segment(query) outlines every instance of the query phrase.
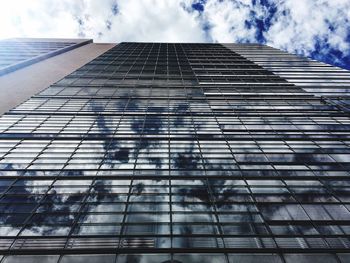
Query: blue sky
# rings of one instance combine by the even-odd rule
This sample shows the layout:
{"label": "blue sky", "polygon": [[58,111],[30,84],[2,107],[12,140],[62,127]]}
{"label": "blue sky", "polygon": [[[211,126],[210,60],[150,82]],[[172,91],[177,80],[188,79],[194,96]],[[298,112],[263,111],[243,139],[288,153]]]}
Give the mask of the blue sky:
{"label": "blue sky", "polygon": [[219,42],[262,43],[300,55],[306,56],[345,68],[350,69],[350,0],[73,0],[0,0],[0,38],[17,37],[81,37],[92,38],[97,42],[144,41],[179,42]]}

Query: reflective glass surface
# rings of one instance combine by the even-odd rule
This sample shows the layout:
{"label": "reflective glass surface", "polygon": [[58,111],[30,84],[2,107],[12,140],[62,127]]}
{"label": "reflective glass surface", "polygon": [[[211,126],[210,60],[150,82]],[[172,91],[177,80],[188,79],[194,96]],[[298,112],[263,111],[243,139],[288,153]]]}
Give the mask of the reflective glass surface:
{"label": "reflective glass surface", "polygon": [[10,111],[0,118],[0,250],[5,255],[1,262],[213,262],[327,262],[346,262],[350,245],[349,239],[350,205],[350,119],[347,112],[245,58],[237,53],[248,45],[237,45],[237,52],[219,44],[121,43]]}

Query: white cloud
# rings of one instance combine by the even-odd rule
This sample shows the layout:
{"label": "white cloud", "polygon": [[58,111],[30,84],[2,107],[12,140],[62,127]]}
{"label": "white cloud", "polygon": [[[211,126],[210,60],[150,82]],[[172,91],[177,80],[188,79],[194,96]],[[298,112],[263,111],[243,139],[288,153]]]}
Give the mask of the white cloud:
{"label": "white cloud", "polygon": [[[258,1],[254,6],[252,0],[209,0],[202,2],[205,10],[201,13],[192,9],[191,5],[200,0],[52,0],[37,0],[33,1],[17,0],[3,0],[0,4],[0,38],[21,36],[26,37],[81,37],[92,38],[97,42],[144,41],[181,42],[257,42],[261,39],[259,35],[264,37],[268,45],[304,55],[310,55],[318,43],[328,43],[329,47],[349,55],[350,51],[350,44],[348,40],[350,15],[350,0],[265,0],[277,8],[275,15],[269,17],[269,13],[270,9]],[[268,17],[271,25],[266,32],[261,32],[254,22],[258,20],[265,21]],[[328,47],[321,45],[319,52],[327,53]],[[116,3],[118,7],[118,13],[114,16],[112,8]],[[250,22],[251,26],[246,26],[246,21]]]}
{"label": "white cloud", "polygon": [[171,42],[181,41],[188,42],[200,42],[205,40],[204,33],[201,29],[199,24],[193,15],[185,11],[181,6],[181,1],[177,0],[167,1],[145,0],[141,1],[137,0],[123,0],[118,2],[120,14],[111,18],[113,35],[109,39],[116,41],[127,40],[150,41],[163,41],[165,40]]}
{"label": "white cloud", "polygon": [[68,12],[67,5],[62,1],[44,1],[46,0],[28,1],[14,0],[12,1],[1,1],[0,6],[0,22],[1,26],[0,33],[0,38],[15,37],[76,37],[76,23],[73,16]]}
{"label": "white cloud", "polygon": [[[84,35],[84,37],[93,38],[97,41],[115,42],[126,41],[165,41],[174,42],[178,41],[189,42],[201,42],[205,41],[205,33],[201,29],[201,25],[196,18],[195,14],[187,12],[182,6],[182,1],[178,0],[165,1],[161,0],[121,0],[117,1],[118,9],[118,14],[113,16],[112,7],[116,1],[110,0],[79,0],[75,1],[67,0],[55,0],[47,1],[43,0],[31,1],[12,0],[6,4],[1,3],[0,10],[1,23],[0,38],[20,36],[25,37],[76,37]],[[107,19],[111,24],[111,29],[107,29]],[[82,22],[80,25],[78,19]]]}
{"label": "white cloud", "polygon": [[[306,55],[310,55],[316,49],[316,45],[320,45],[318,52],[327,54],[329,48],[337,50],[349,55],[350,51],[350,44],[347,39],[350,33],[349,23],[350,23],[350,0],[334,0],[330,1],[326,0],[269,0],[270,7],[274,4],[277,10],[270,20],[271,25],[262,35],[268,45],[295,53]],[[259,29],[255,26],[250,28],[245,26],[245,20],[252,22],[256,18],[263,20],[267,18],[269,14],[269,10],[266,6],[259,3],[253,6],[252,1],[234,0],[236,1],[224,0],[220,1],[214,0],[207,0],[204,11],[200,17],[201,22],[209,24],[211,27],[209,34],[213,42],[259,42],[257,35]],[[330,47],[325,47],[326,43]],[[252,12],[254,12],[254,19],[252,13]]]}
{"label": "white cloud", "polygon": [[[348,25],[350,18],[350,1],[344,0],[337,0],[327,1],[321,0],[317,1],[301,0],[285,0],[279,5],[278,10],[272,25],[269,30],[265,35],[268,44],[272,46],[293,52],[302,53],[307,55],[315,49],[315,45],[321,41],[326,41],[330,44],[332,48],[339,50],[345,53],[350,53],[350,44],[346,39],[348,32]],[[287,15],[283,16],[282,13],[283,10],[288,10]],[[330,25],[334,28],[333,32],[329,29]]]}
{"label": "white cloud", "polygon": [[225,43],[230,42],[257,42],[256,35],[258,31],[258,27],[247,27],[245,22],[251,22],[252,12],[254,12],[256,17],[261,18],[266,16],[267,9],[259,4],[253,5],[252,1],[238,1],[224,0],[220,1],[214,0],[208,0],[205,5],[204,11],[200,17],[201,22],[209,25],[210,27],[209,34],[212,41]]}

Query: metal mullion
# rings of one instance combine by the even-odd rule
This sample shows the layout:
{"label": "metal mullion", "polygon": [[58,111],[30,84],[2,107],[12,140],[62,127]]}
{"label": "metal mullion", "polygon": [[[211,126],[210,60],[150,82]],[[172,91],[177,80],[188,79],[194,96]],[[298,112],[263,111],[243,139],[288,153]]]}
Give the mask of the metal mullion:
{"label": "metal mullion", "polygon": [[161,48],[162,44],[159,44],[158,50],[157,52],[155,65],[153,73],[153,76],[157,75],[156,74],[157,69],[158,65],[158,64],[160,53]]}
{"label": "metal mullion", "polygon": [[[72,96],[71,96],[67,98],[64,103],[63,103],[58,107],[57,108],[57,109],[51,111],[54,112],[60,112],[61,109],[72,100]],[[58,99],[54,96],[51,97],[47,100],[50,101],[52,99]],[[87,105],[85,104],[90,100],[86,100],[88,101],[83,105]],[[38,110],[38,109],[37,107],[34,111]]]}
{"label": "metal mullion", "polygon": [[[303,203],[300,202],[296,197],[296,196],[293,191],[291,191],[288,185],[283,181],[282,181],[285,185],[286,189],[290,192],[294,199],[295,199],[302,210],[307,216],[309,220],[308,220],[314,229],[318,232],[317,228],[314,222],[309,215],[303,206]],[[331,247],[329,244],[329,243],[326,238],[327,238],[327,235],[320,233],[320,237],[325,243],[328,247],[328,248],[332,248]],[[309,246],[308,249],[310,249],[309,243],[306,239],[307,237],[304,236],[302,237],[308,246]],[[288,214],[290,215],[289,211],[287,209]],[[293,224],[293,221],[292,222]]]}
{"label": "metal mullion", "polygon": [[[182,68],[181,69],[180,64],[177,51],[175,44],[173,44],[174,46],[175,54],[177,62],[177,65],[179,70],[182,83],[182,86],[185,87],[183,75]],[[188,58],[186,56],[186,58],[188,62]]]}
{"label": "metal mullion", "polygon": [[[135,65],[137,60],[135,58],[133,62],[131,65],[130,65],[128,70],[125,74],[124,72],[123,81],[127,75],[130,74],[130,71],[134,65]],[[127,58],[130,58],[131,55],[134,54],[137,47],[136,48],[135,47],[131,53],[129,53]],[[140,45],[141,44],[137,45],[140,46]],[[145,47],[142,49],[143,50]],[[125,60],[124,61],[125,63]]]}
{"label": "metal mullion", "polygon": [[36,202],[36,204],[32,210],[30,214],[27,218],[21,225],[21,229],[17,234],[10,246],[10,248],[12,248],[17,240],[19,239],[22,232],[29,226],[29,222],[33,217],[35,215],[34,211],[36,211],[40,206],[49,194],[49,191],[52,189],[53,185],[57,180],[57,176],[55,176],[52,180],[51,184],[48,188],[44,194],[42,194],[42,198]]}
{"label": "metal mullion", "polygon": [[[216,204],[216,199],[211,188],[211,185],[207,177],[206,178],[202,178],[206,181],[207,190],[208,188],[209,199],[213,208],[214,212],[214,215],[216,219],[215,225],[217,226],[217,230],[220,232],[214,235],[214,238],[215,236],[217,246],[219,247],[218,240],[217,242],[218,235],[219,233],[219,238],[222,240],[224,250],[226,247],[226,243],[224,239],[224,234],[222,228],[221,222],[220,221]],[[210,237],[213,237],[213,235],[210,235]]]}
{"label": "metal mullion", "polygon": [[[54,115],[48,114],[48,116],[44,122],[42,123],[32,131],[32,133],[36,132],[38,129],[42,128],[45,123],[46,122],[50,121],[51,117],[52,119]],[[59,134],[62,131],[64,127],[68,126],[68,125],[72,120],[75,116],[72,116],[67,118],[70,118],[62,127],[58,132],[55,133]],[[61,127],[56,124],[56,126],[52,126],[50,127],[50,126],[47,128],[55,127]],[[58,124],[62,124],[62,122],[58,122]]]}
{"label": "metal mullion", "polygon": [[12,187],[17,183],[17,181],[21,180],[23,178],[16,176],[17,177],[13,178],[13,182],[10,184],[8,186],[5,191],[1,194],[0,195],[0,199],[1,199],[6,195],[7,195],[8,192],[11,188]]}
{"label": "metal mullion", "polygon": [[[106,152],[104,154],[102,161],[101,160],[99,167],[95,170],[97,171],[96,174],[97,174],[99,170],[100,170],[102,165],[108,154],[109,148],[110,150],[111,145],[114,140],[114,136],[115,136],[119,128],[121,122],[124,117],[125,109],[127,108],[130,101],[130,98],[128,98],[128,100],[122,112],[119,114],[120,116],[117,126],[114,131],[112,135],[111,134],[111,138],[108,143],[106,148]],[[91,126],[89,130],[90,131],[94,125],[97,121],[96,119],[95,121]],[[88,136],[89,132],[88,131],[84,139]],[[95,115],[98,116],[102,116],[100,115]],[[111,101],[111,98],[110,99]]]}
{"label": "metal mullion", "polygon": [[[65,248],[67,248],[69,239],[72,235],[72,234],[76,227],[78,223],[80,217],[82,213],[82,210],[85,205],[87,199],[96,180],[96,178],[93,178],[88,191],[86,192],[85,197],[80,203],[81,204],[79,209],[76,213],[77,215],[74,221],[71,225],[71,228],[68,234],[67,233],[67,238],[65,246]],[[86,133],[75,148],[74,150],[66,162],[63,168],[62,167],[62,171],[64,171],[64,169],[68,164],[71,159],[72,161],[72,158],[76,152],[82,144],[84,140],[88,135],[94,125],[94,123],[97,121],[95,120],[96,121],[92,123]],[[74,115],[70,122],[77,116],[75,115]],[[83,107],[87,104],[89,100],[87,100],[87,101]]]}
{"label": "metal mullion", "polygon": [[[248,183],[246,178],[243,179],[249,192],[249,194],[252,198],[253,199],[253,203],[255,206],[258,212],[257,212],[261,217],[263,219],[263,223],[262,223],[265,227],[269,234],[271,239],[273,240],[273,242],[277,249],[281,248],[280,247],[276,241],[276,237],[273,233],[271,229],[269,224],[267,222],[265,218],[258,207],[259,202],[257,202],[257,201],[254,194],[251,190],[251,188],[249,184]],[[270,202],[269,203],[270,205]]]}
{"label": "metal mullion", "polygon": [[[55,138],[51,138],[53,139],[50,139],[49,143],[47,143],[32,161],[27,165],[26,169],[27,169],[32,165],[33,165],[35,161],[39,158],[41,157],[39,156],[43,154],[45,150],[47,150],[50,145],[52,145],[52,144],[55,140]],[[68,122],[63,126],[62,127],[60,131],[59,130],[57,134],[61,133],[64,129],[64,128],[68,126],[70,122],[74,119],[75,116],[72,116]],[[47,120],[52,117],[52,115],[48,115],[50,116],[45,120]]]}
{"label": "metal mullion", "polygon": [[[242,178],[245,183],[250,195],[253,200],[253,204],[254,204],[259,214],[263,220],[263,224],[268,232],[271,238],[271,239],[276,247],[277,248],[279,248],[279,246],[275,239],[276,238],[271,229],[269,224],[266,221],[266,220],[258,207],[258,203],[253,192],[252,193],[251,188],[247,181],[247,178],[245,177],[243,178]],[[256,142],[255,143],[255,144],[265,156],[267,158],[260,146],[254,138],[255,137],[251,136],[252,141]],[[285,260],[282,253],[277,253],[279,254],[282,261],[285,262]],[[250,132],[246,127],[246,131],[250,134],[252,134]],[[262,246],[263,244],[261,240],[259,240],[261,244]],[[241,124],[245,126],[243,122]],[[255,231],[256,230],[255,228],[255,224],[254,227]]]}
{"label": "metal mullion", "polygon": [[[61,170],[62,172],[68,164],[79,147],[82,143],[84,138],[81,138],[79,142],[75,148],[70,154],[70,155],[66,161],[63,165],[63,166]],[[70,121],[65,124],[59,132],[59,134],[69,125],[76,116],[75,114],[70,120]],[[55,140],[55,138],[53,138],[50,143],[46,146],[45,151],[48,147],[48,146],[52,144]],[[44,150],[36,157],[38,158],[44,151]],[[90,130],[92,126],[90,126],[89,130]]]}
{"label": "metal mullion", "polygon": [[14,146],[13,146],[8,150],[6,154],[3,155],[0,159],[1,160],[5,159],[7,155],[8,155],[20,145],[21,145],[21,143],[25,140],[22,138],[18,138],[17,140],[19,141],[15,143]]}
{"label": "metal mullion", "polygon": [[[322,185],[322,186],[326,188],[328,193],[329,193],[340,203],[329,203],[325,202],[319,203],[312,202],[311,204],[317,204],[315,205],[322,204],[322,205],[329,204],[342,204],[345,209],[350,213],[350,211],[346,203],[342,202],[334,193],[334,192],[331,187],[330,187],[324,182],[324,178],[319,178],[318,180]],[[290,191],[293,195],[295,200],[297,200],[295,197],[296,195],[291,191],[289,189],[289,188],[285,182],[286,188],[288,188],[288,191]],[[325,234],[321,235],[328,246],[328,242],[326,241],[326,237],[330,235],[323,235]],[[331,219],[332,217],[327,210],[325,210],[327,214]],[[307,203],[303,203],[297,202],[301,205],[304,204],[309,204]],[[309,216],[304,209],[303,207],[304,212]],[[313,170],[310,170],[314,173],[312,174],[315,174]],[[315,229],[317,230],[317,229],[314,224]],[[336,221],[336,225],[339,226],[337,223]],[[343,229],[342,232],[344,233]],[[334,221],[333,219],[332,221]]]}
{"label": "metal mullion", "polygon": [[[140,78],[143,74],[144,68],[145,68],[145,64],[146,64],[149,58],[151,51],[153,47],[154,43],[153,42],[151,48],[148,49],[148,53],[145,57],[144,62],[141,69],[139,74],[137,78],[137,80],[140,80]],[[144,50],[147,51],[146,46],[145,44],[141,52],[141,53],[139,53],[139,57],[140,59],[140,55]]]}
{"label": "metal mullion", "polygon": [[[250,188],[250,186],[247,182],[247,178],[245,177],[243,178],[242,178],[245,183],[251,197],[252,197],[254,205],[255,205],[258,210],[258,212],[263,219],[263,223],[265,226],[270,235],[270,236],[274,243],[277,249],[279,247],[272,232],[270,228],[259,209],[258,208],[257,203],[258,205],[257,199],[256,201],[255,197]],[[250,136],[253,141],[255,141],[255,143],[259,149],[263,152],[259,144],[254,138],[253,136]],[[237,116],[242,125],[246,126],[245,125],[245,123],[241,120],[239,116]],[[249,130],[246,127],[246,132],[249,134],[251,134]],[[228,145],[229,147],[233,156],[234,156],[231,148],[229,144]],[[226,138],[225,134],[223,133],[224,138]],[[259,113],[258,116],[262,119]],[[261,240],[259,240],[262,246]],[[228,105],[231,105],[228,103],[227,101]],[[253,226],[255,224],[254,222]],[[283,259],[282,259],[283,261],[285,260]],[[237,161],[236,163],[238,164]],[[228,144],[228,141],[227,142]]]}
{"label": "metal mullion", "polygon": [[[223,249],[226,249],[226,243],[224,239],[224,235],[218,213],[216,205],[216,200],[212,191],[208,177],[204,178],[206,179],[202,178],[206,181],[207,190],[208,188],[209,199],[214,211],[214,215],[216,219],[215,225],[217,226],[217,230],[219,231],[219,235],[223,245]],[[191,116],[192,124],[195,130],[196,135],[197,139],[197,142],[199,149],[200,152],[205,174],[207,174],[207,170],[206,165],[204,161],[202,150],[198,139],[197,132],[196,128],[193,122],[192,112],[190,107],[190,112]],[[227,253],[224,253],[227,262],[230,262],[229,258]],[[213,112],[212,111],[212,116],[214,115],[215,120],[219,128],[220,128],[219,124]],[[215,240],[218,247],[220,247],[218,243],[217,236],[216,234],[215,236]],[[206,97],[205,100],[210,108],[211,110],[211,106]],[[199,84],[199,78],[195,75],[197,81]],[[203,86],[202,88],[201,86],[202,92],[204,94]],[[220,129],[221,131],[222,133],[222,129]]]}
{"label": "metal mullion", "polygon": [[[173,211],[172,188],[172,182],[171,167],[170,169],[171,163],[171,156],[170,129],[170,118],[169,114],[170,110],[170,101],[169,92],[168,94],[168,112],[167,116],[168,138],[167,140],[168,144],[168,172],[169,180],[168,178],[169,188],[169,205],[170,229],[170,248],[173,248],[173,234],[174,236],[173,229]],[[171,254],[171,260],[173,260],[173,254]],[[168,51],[168,45],[167,47],[167,53]]]}
{"label": "metal mullion", "polygon": [[[114,56],[114,60],[111,60],[107,62],[108,63],[103,65],[104,67],[102,71],[105,71],[107,67],[112,65],[114,64],[112,63],[120,57],[120,55],[118,56]],[[117,44],[117,45],[113,47],[104,53],[104,55],[107,55],[109,51],[115,49],[119,49],[117,48],[121,45],[119,44]],[[110,75],[113,75],[116,71],[115,69]],[[125,54],[128,51],[124,51]],[[94,68],[91,70],[94,71]],[[101,65],[100,63],[99,65]]]}
{"label": "metal mullion", "polygon": [[[207,191],[208,191],[208,195],[213,211],[209,211],[212,215],[212,212],[216,220],[215,225],[216,226],[218,231],[219,231],[220,238],[223,243],[223,248],[226,248],[225,242],[223,238],[223,234],[220,223],[218,213],[216,207],[215,198],[212,192],[207,176],[207,170],[206,165],[204,161],[203,155],[198,138],[197,129],[196,129],[191,110],[191,108],[189,108],[189,113],[194,131],[197,145],[198,148],[200,153],[201,162],[203,166],[204,170],[203,170],[206,176],[201,178],[206,185]],[[217,247],[220,247],[220,243],[219,245],[217,238],[217,235],[215,235],[215,240]],[[188,101],[188,99],[187,97],[187,101],[190,106],[190,104]]]}
{"label": "metal mullion", "polygon": [[[310,142],[311,142],[317,146],[320,150],[323,153],[327,155],[333,160],[334,160],[336,164],[343,168],[345,168],[342,164],[342,163],[337,162],[334,158],[321,147],[320,147],[318,143],[316,143],[315,138],[312,138],[312,134],[310,135],[306,133],[302,130],[293,124],[301,134],[302,134],[309,137],[309,135],[310,137]],[[313,119],[309,118],[311,121],[313,123],[318,126],[320,125],[315,121]],[[302,163],[307,167],[311,166],[307,163]],[[332,135],[331,131],[330,129],[327,133],[327,134]],[[314,170],[309,168],[310,171],[314,172]],[[308,154],[313,154],[311,153],[305,153]],[[317,130],[320,131],[322,130]],[[340,140],[335,140],[338,141]],[[317,138],[316,139],[317,141]]]}
{"label": "metal mullion", "polygon": [[[329,157],[333,160],[339,165],[344,168],[342,164],[342,163],[337,162],[331,155],[331,152],[328,152],[328,150],[326,150],[313,140],[312,142],[317,146],[318,146],[321,152],[325,154],[329,155]],[[343,202],[334,194],[333,190],[331,190],[330,186],[329,188],[322,179],[319,179],[320,183],[322,183],[322,187],[323,186],[327,189],[328,193],[330,193],[333,197],[339,201],[339,203],[343,204]],[[338,142],[342,142],[345,146],[346,145],[343,141],[339,140],[335,140]],[[345,205],[344,206],[350,213],[350,209]],[[314,170],[311,170],[315,175]],[[324,202],[321,203],[324,204]],[[306,166],[308,166],[307,164]]]}
{"label": "metal mullion", "polygon": [[[246,179],[244,178],[243,177],[239,164],[234,156],[234,154],[225,134],[220,126],[220,125],[215,113],[213,112],[212,111],[212,116],[213,116],[219,128],[229,150],[231,154],[232,158],[235,162],[235,165],[237,165],[238,169],[240,172],[242,179],[245,183],[247,185]],[[227,235],[224,235],[222,230],[221,228],[222,226],[219,220],[219,218],[217,215],[217,219],[219,223],[219,228],[221,231],[220,235],[221,233],[222,239]],[[244,125],[242,121],[239,117],[238,118],[242,125]],[[276,247],[278,247],[276,242],[275,241],[273,237],[272,240],[274,240]],[[253,204],[257,205],[256,204],[256,201],[254,200]],[[255,230],[255,223],[252,224]],[[262,245],[260,238],[258,237],[259,240],[261,245]],[[211,106],[209,102],[208,104],[211,109]],[[252,194],[250,191],[250,195],[247,196],[252,196]],[[266,226],[266,223],[264,222],[265,227],[268,229]],[[225,242],[223,239],[224,246],[225,248]],[[270,235],[272,238],[271,232],[270,230]],[[260,212],[257,213],[261,214]],[[208,98],[205,99],[208,100]],[[215,206],[216,208],[216,203]],[[226,98],[225,99],[226,101]],[[256,238],[256,235],[255,236]]]}
{"label": "metal mullion", "polygon": [[[113,54],[111,54],[110,57],[112,57],[112,55],[114,55],[113,58],[108,65],[113,65],[114,62],[118,61],[119,58],[125,54],[128,54],[129,49],[122,49],[124,48],[119,44],[117,45],[111,49],[109,50],[121,50],[121,53],[118,54],[118,56],[116,56]],[[114,75],[122,65],[121,63],[118,68],[116,68],[112,73],[111,71],[111,75]]]}
{"label": "metal mullion", "polygon": [[[338,200],[339,203],[343,205],[346,210],[350,213],[350,208],[349,210],[348,205],[350,205],[350,202],[344,202],[340,200],[342,199],[338,198],[338,196],[334,193],[334,189],[333,191],[331,186],[330,188],[327,183],[320,179],[321,180],[319,180],[323,187],[325,187],[328,193],[332,195],[336,200]],[[328,203],[322,202],[322,204],[326,204]],[[327,212],[326,210],[327,214],[329,214],[328,211]],[[342,231],[344,232],[343,229]]]}
{"label": "metal mullion", "polygon": [[[126,223],[126,219],[129,213],[128,214],[128,210],[130,202],[130,197],[132,194],[133,185],[135,172],[136,166],[138,159],[138,155],[139,149],[141,145],[142,140],[142,136],[146,119],[147,115],[147,111],[146,110],[144,119],[141,133],[139,136],[139,142],[136,149],[134,165],[133,171],[133,175],[131,176],[130,177],[130,183],[128,195],[125,205],[124,215],[122,220],[120,234],[122,235],[124,231]],[[118,250],[123,245],[122,240],[120,237],[118,245]]]}
{"label": "metal mullion", "polygon": [[[95,235],[91,235],[70,236],[69,238],[79,239],[92,238],[107,238],[130,237],[134,237],[137,235],[129,234],[125,234],[117,235],[117,234],[101,236],[102,235]],[[268,234],[260,234],[256,235],[248,234],[227,234],[224,236],[232,238],[239,237],[243,238],[246,237],[250,237],[267,238],[272,237]],[[309,235],[297,234],[293,235],[287,234],[282,234],[275,237],[282,238],[286,238],[290,237],[297,238],[303,238],[307,237],[314,238],[319,238],[320,235]],[[142,234],[143,237],[158,237],[156,236],[165,237],[171,237],[171,234]],[[350,236],[349,234],[332,234],[326,236],[337,238],[349,238]],[[61,239],[65,237],[57,235],[55,236],[42,236],[37,239]],[[218,235],[206,234],[195,234],[195,237],[218,237]],[[190,237],[194,234],[174,234],[173,237]],[[23,236],[19,238],[22,240],[26,240],[36,238],[38,237],[34,235],[32,236]],[[2,240],[13,239],[9,236],[1,236],[0,239]],[[83,225],[93,226],[98,225],[98,222],[93,224],[85,224]],[[104,223],[104,225],[113,225],[113,223]],[[135,226],[139,224],[138,223],[128,223]],[[203,223],[197,223],[196,225],[208,225]],[[152,223],[142,223],[148,225],[152,225]],[[218,248],[221,249],[231,249],[229,248]],[[238,224],[229,224],[235,226]],[[162,223],[160,224],[166,225],[166,223]],[[280,248],[273,248],[277,250]],[[261,250],[261,248],[257,248]]]}
{"label": "metal mullion", "polygon": [[92,181],[89,187],[89,188],[84,194],[85,197],[80,202],[80,207],[77,212],[75,212],[76,217],[70,225],[70,229],[69,233],[64,237],[66,237],[66,241],[64,247],[64,249],[68,249],[68,244],[71,238],[73,233],[77,227],[80,218],[83,210],[86,205],[86,201],[89,196],[91,192],[91,190],[94,186],[95,180],[96,182],[96,176]]}
{"label": "metal mullion", "polygon": [[[227,139],[227,137],[223,130],[220,126],[220,124],[215,113],[215,112],[212,111],[211,114],[214,118],[218,127],[220,130],[223,137],[223,139],[226,143],[226,145],[228,148],[231,154],[232,158],[235,162],[235,166],[236,164],[239,170],[240,170],[240,168],[239,164],[236,159],[234,155],[234,153]],[[210,101],[210,99],[206,98],[207,104],[208,104],[210,109],[212,109],[210,103],[207,101]],[[244,125],[240,119],[239,120],[243,126]]]}
{"label": "metal mullion", "polygon": [[[79,219],[82,213],[82,210],[86,203],[86,201],[96,180],[96,178],[95,177],[92,181],[92,182],[89,187],[89,190],[85,193],[85,197],[84,198],[80,203],[80,207],[76,214],[76,217],[74,221],[71,225],[71,228],[67,236],[66,242],[64,247],[67,248],[68,246],[69,238],[72,236],[73,232],[78,224]],[[71,155],[62,169],[62,172],[76,152],[82,144],[84,140],[88,135],[92,128],[96,122],[96,118],[95,120],[90,126],[86,133],[75,148]],[[83,107],[90,101],[88,99],[87,101]],[[111,99],[110,97],[108,101],[106,104],[106,106]],[[70,120],[72,121],[76,116],[76,115]]]}
{"label": "metal mullion", "polygon": [[[37,110],[46,103],[50,101],[50,100],[55,97],[49,97],[46,99],[41,103],[33,109],[29,110],[26,111],[30,112],[35,111]],[[24,102],[21,104],[20,104],[21,106],[26,103],[30,102],[33,99],[31,98],[30,98]],[[12,110],[16,110],[16,109],[19,105],[18,106],[12,109]]]}
{"label": "metal mullion", "polygon": [[[314,228],[316,231],[317,229],[313,221],[302,205],[302,203],[300,203],[296,197],[296,195],[290,190],[288,185],[285,183],[284,179],[280,180],[282,181],[286,188],[290,193],[296,201],[297,204],[299,204],[304,213],[307,215],[311,224]],[[320,234],[321,237],[328,246],[330,247],[326,239],[326,237],[324,234]],[[274,169],[278,174],[280,173],[279,170],[276,169],[274,165],[273,164]],[[319,145],[313,140],[309,140],[317,145]],[[306,239],[305,237],[304,240],[308,245],[309,245]],[[304,133],[299,128],[297,129],[302,133]],[[304,163],[305,166],[310,166],[306,163]],[[268,160],[269,158],[265,156]],[[292,148],[293,152],[295,151]],[[311,168],[310,171],[313,171]],[[314,124],[318,125],[317,123]],[[286,143],[285,140],[284,143]],[[260,146],[259,147],[260,149]]]}
{"label": "metal mullion", "polygon": [[[121,223],[121,228],[119,236],[123,235],[124,230],[126,222],[126,219],[128,215],[128,209],[130,202],[130,197],[132,194],[133,183],[134,179],[131,177],[130,181],[129,190],[127,195],[127,199],[125,203],[125,207],[123,215],[123,219]],[[121,248],[123,244],[122,242],[122,238],[120,236],[118,244],[118,249],[120,249]],[[135,164],[134,165],[135,167]]]}
{"label": "metal mullion", "polygon": [[[10,130],[10,129],[15,127],[16,125],[27,117],[28,116],[24,114],[24,116],[23,116],[16,121],[1,132],[1,133],[5,133]],[[43,120],[42,123],[44,122]]]}

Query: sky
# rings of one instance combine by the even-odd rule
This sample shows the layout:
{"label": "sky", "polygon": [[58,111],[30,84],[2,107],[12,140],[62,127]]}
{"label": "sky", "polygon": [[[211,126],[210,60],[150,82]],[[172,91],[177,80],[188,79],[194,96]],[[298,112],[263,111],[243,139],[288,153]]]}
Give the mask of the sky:
{"label": "sky", "polygon": [[133,41],[156,42],[196,42],[255,43],[266,44],[298,55],[305,56],[350,70],[350,0],[0,0],[0,39],[15,37],[93,38],[95,42],[112,42]]}

